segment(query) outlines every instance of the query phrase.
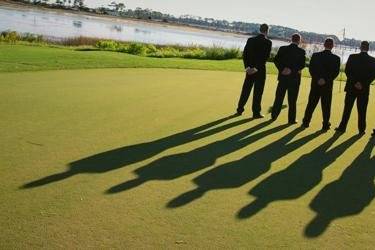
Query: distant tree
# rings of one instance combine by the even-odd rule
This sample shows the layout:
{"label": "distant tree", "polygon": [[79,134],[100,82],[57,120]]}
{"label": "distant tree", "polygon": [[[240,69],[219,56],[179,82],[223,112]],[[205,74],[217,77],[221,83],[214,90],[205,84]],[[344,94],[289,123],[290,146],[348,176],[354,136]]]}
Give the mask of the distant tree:
{"label": "distant tree", "polygon": [[125,11],[126,7],[124,3],[118,3],[116,7],[116,10],[121,13]]}
{"label": "distant tree", "polygon": [[143,9],[138,7],[137,7],[134,12],[136,18],[142,18],[143,14]]}
{"label": "distant tree", "polygon": [[75,7],[80,8],[80,9],[85,7],[84,2],[84,0],[74,0],[73,5]]}
{"label": "distant tree", "polygon": [[125,12],[126,7],[125,4],[120,2],[121,3],[118,3],[114,1],[112,2],[108,5],[112,10],[117,12],[118,13],[123,14],[121,13]]}
{"label": "distant tree", "polygon": [[57,0],[55,1],[56,5],[62,6],[63,4],[64,6],[64,3],[66,0],[65,1],[61,0]]}
{"label": "distant tree", "polygon": [[114,1],[109,4],[108,5],[109,8],[113,10],[116,10],[117,3]]}

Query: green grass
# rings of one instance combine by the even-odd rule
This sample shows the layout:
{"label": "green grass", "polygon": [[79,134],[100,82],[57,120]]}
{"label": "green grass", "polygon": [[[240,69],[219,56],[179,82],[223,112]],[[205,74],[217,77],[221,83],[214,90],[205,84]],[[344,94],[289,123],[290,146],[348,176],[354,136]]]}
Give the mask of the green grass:
{"label": "green grass", "polygon": [[80,51],[70,48],[39,46],[15,45],[0,45],[0,72],[16,72],[34,70],[74,69],[107,68],[172,68],[201,69],[217,70],[242,71],[242,66],[240,60],[219,61],[183,59],[166,59],[150,58],[115,52],[95,51]]}
{"label": "green grass", "polygon": [[[374,165],[373,142],[368,144],[369,134],[360,139],[351,137],[356,133],[356,114],[352,117],[347,133],[336,139],[332,131],[320,135],[315,133],[321,126],[321,115],[318,107],[310,129],[298,132],[295,127],[282,126],[288,120],[285,109],[276,123],[266,125],[261,121],[249,121],[249,111],[242,117],[232,118],[198,129],[192,129],[225,117],[233,113],[243,79],[243,73],[230,72],[163,69],[94,69],[4,73],[0,73],[0,136],[1,140],[0,161],[1,182],[0,187],[0,249],[29,249],[36,248],[59,249],[83,248],[158,249],[184,248],[191,249],[265,248],[308,249],[368,249],[375,244],[374,187]],[[6,46],[1,46],[1,71],[19,71],[34,66],[33,70],[53,69],[120,65],[112,59],[127,59],[136,57],[113,53],[78,52],[65,49],[17,46],[12,50]],[[332,124],[339,124],[344,97],[335,86],[334,93]],[[274,99],[276,75],[269,75],[263,102],[266,111]],[[303,114],[309,90],[309,79],[303,78],[298,104],[298,120]],[[255,195],[263,200],[257,214],[249,216],[255,209],[250,205],[255,199]],[[308,226],[315,217],[317,211],[325,218],[315,225]],[[154,60],[138,58],[144,62],[134,61],[140,67],[148,62],[151,67]],[[368,116],[369,127],[375,125],[375,116]],[[373,115],[375,104],[371,99],[368,113]],[[183,60],[163,60],[165,64],[174,62],[189,63]],[[329,226],[323,227],[326,220],[331,222]],[[20,65],[17,70],[10,66]]]}
{"label": "green grass", "polygon": [[[242,60],[237,59],[220,61],[216,60],[183,59],[177,58],[151,58],[131,55],[123,53],[100,51],[81,51],[76,48],[39,46],[21,45],[8,45],[0,43],[0,72],[12,72],[33,71],[63,69],[81,69],[104,68],[166,68],[228,71],[240,72],[244,71]],[[273,63],[267,63],[268,74],[276,74],[277,71]],[[304,76],[308,76],[307,70],[304,70]]]}

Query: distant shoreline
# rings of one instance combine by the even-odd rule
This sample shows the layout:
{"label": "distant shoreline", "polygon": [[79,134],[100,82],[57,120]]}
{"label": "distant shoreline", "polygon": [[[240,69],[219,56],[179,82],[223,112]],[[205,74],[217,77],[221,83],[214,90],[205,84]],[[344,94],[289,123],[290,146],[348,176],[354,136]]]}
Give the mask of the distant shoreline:
{"label": "distant shoreline", "polygon": [[[131,18],[119,17],[94,13],[78,11],[64,9],[52,8],[48,8],[41,6],[36,5],[10,1],[6,0],[0,0],[0,6],[10,9],[19,10],[31,9],[35,10],[52,12],[62,14],[72,14],[80,16],[87,16],[107,20],[113,20],[119,22],[125,23],[142,24],[152,25],[156,27],[177,28],[175,27],[182,28],[187,31],[198,32],[203,32],[207,33],[224,35],[233,37],[246,38],[254,36],[250,34],[249,35],[233,32],[227,32],[215,30],[210,29],[202,27],[196,27],[184,24],[172,23],[168,22],[166,23],[161,21],[151,20],[143,20]],[[278,41],[287,42],[281,39],[272,39]]]}

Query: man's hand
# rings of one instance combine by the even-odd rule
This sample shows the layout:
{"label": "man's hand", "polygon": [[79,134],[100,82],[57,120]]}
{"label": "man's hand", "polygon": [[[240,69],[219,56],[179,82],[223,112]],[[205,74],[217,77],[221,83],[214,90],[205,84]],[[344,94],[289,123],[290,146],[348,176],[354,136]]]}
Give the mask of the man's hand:
{"label": "man's hand", "polygon": [[322,86],[326,84],[326,83],[325,79],[321,78],[320,80],[319,78],[318,85],[321,86]]}
{"label": "man's hand", "polygon": [[282,75],[287,76],[291,74],[292,72],[290,68],[286,67],[286,69],[285,67],[281,73]]}
{"label": "man's hand", "polygon": [[362,90],[363,88],[362,84],[359,82],[358,82],[354,85],[357,90]]}
{"label": "man's hand", "polygon": [[246,72],[248,75],[252,75],[258,72],[257,68],[253,67],[255,68],[248,67],[247,69],[246,67]]}

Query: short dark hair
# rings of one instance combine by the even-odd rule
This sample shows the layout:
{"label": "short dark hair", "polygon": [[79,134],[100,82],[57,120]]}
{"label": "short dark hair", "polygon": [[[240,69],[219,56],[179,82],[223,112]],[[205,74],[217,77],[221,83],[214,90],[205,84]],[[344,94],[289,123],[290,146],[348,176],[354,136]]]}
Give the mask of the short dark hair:
{"label": "short dark hair", "polygon": [[259,31],[263,33],[268,32],[269,28],[270,27],[266,24],[261,24],[259,30]]}
{"label": "short dark hair", "polygon": [[334,39],[330,37],[326,38],[326,39],[324,43],[324,47],[326,48],[331,49],[334,47]]}
{"label": "short dark hair", "polygon": [[361,44],[360,48],[362,49],[360,50],[369,51],[370,45],[368,41],[362,41]]}
{"label": "short dark hair", "polygon": [[302,39],[300,34],[296,33],[292,35],[292,42],[300,42]]}

